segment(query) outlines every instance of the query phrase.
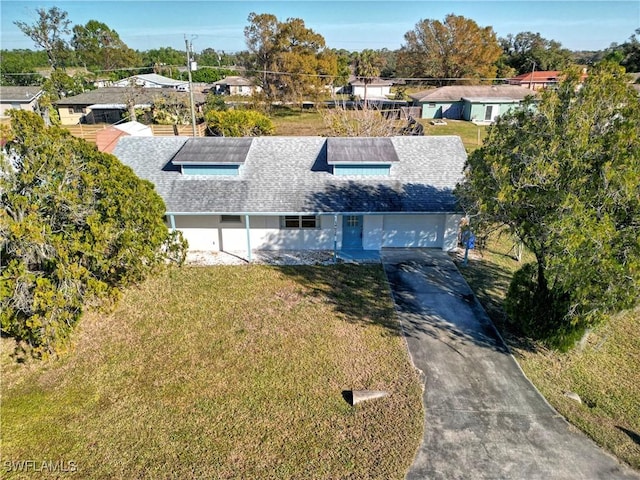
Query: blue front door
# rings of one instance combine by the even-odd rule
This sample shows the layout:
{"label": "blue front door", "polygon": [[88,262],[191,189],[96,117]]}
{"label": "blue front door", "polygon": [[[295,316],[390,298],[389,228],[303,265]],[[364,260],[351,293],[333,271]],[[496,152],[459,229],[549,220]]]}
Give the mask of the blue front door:
{"label": "blue front door", "polygon": [[345,215],[343,218],[343,227],[342,250],[349,250],[362,249],[363,220],[363,216],[353,215]]}

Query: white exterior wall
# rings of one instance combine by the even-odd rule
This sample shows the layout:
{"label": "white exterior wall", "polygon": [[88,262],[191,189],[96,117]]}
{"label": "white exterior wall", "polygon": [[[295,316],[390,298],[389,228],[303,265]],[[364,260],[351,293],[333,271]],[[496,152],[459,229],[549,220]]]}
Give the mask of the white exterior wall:
{"label": "white exterior wall", "polygon": [[28,103],[24,102],[0,103],[0,116],[4,117],[8,116],[6,112],[11,109],[20,110],[34,111],[38,100],[34,100]]}
{"label": "white exterior wall", "polygon": [[[280,216],[252,216],[250,220],[250,241],[252,250],[300,250],[304,249],[319,250],[332,250],[334,242],[334,224],[332,216],[320,216],[320,228],[314,229],[280,229]],[[237,223],[220,222],[220,215],[175,215],[175,228],[181,230],[189,245],[189,250],[216,251],[247,251],[247,233],[245,223],[245,216],[241,214],[241,222]]]}
{"label": "white exterior wall", "polygon": [[189,250],[200,251],[216,251],[220,250],[219,243],[219,236],[218,232],[219,216],[204,216],[198,215],[184,216],[180,216],[174,216],[175,227],[182,232],[189,245]]}
{"label": "white exterior wall", "polygon": [[[391,94],[390,91],[391,87],[386,85],[385,86],[375,85],[367,85],[366,93],[368,99],[373,97],[384,98]],[[352,94],[361,98],[364,98],[365,93],[365,89],[363,85],[352,86]]]}
{"label": "white exterior wall", "polygon": [[445,219],[444,228],[443,242],[442,249],[445,251],[449,251],[453,250],[457,248],[458,242],[458,236],[460,225],[463,215],[459,214],[448,214]]}
{"label": "white exterior wall", "polygon": [[363,250],[378,250],[382,247],[384,234],[383,225],[384,216],[380,215],[371,215],[363,217]]}
{"label": "white exterior wall", "polygon": [[[458,230],[462,214],[434,214],[430,215],[365,215],[363,219],[363,250],[379,250],[383,248],[442,248],[445,252],[456,248],[458,239]],[[320,229],[280,229],[280,216],[250,216],[250,240],[252,250],[334,250],[334,217],[330,215],[320,216]],[[174,215],[175,227],[182,231],[189,244],[189,249],[196,251],[247,251],[247,234],[244,214],[239,223],[221,223],[219,215]],[[342,216],[338,216],[338,221],[336,234],[337,248],[341,249],[342,237]]]}

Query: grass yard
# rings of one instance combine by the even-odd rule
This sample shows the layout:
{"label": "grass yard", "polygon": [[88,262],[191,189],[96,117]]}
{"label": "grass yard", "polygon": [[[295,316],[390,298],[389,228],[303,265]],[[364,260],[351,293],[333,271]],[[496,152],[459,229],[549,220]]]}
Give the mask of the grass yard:
{"label": "grass yard", "polygon": [[447,125],[431,125],[429,119],[419,119],[425,128],[425,135],[455,135],[460,136],[467,151],[469,153],[481,146],[486,136],[487,126],[478,126],[471,122],[460,120],[454,120],[446,119]]}
{"label": "grass yard", "polygon": [[317,110],[313,109],[306,110],[295,108],[282,107],[274,109],[270,116],[275,128],[274,135],[281,136],[326,136],[328,131],[321,115]]}
{"label": "grass yard", "polygon": [[[7,472],[6,461],[75,462],[77,478],[385,478],[403,478],[421,439],[423,418],[420,383],[409,361],[380,266],[280,267],[249,265],[172,269],[126,292],[112,313],[90,313],[83,318],[73,351],[58,362],[15,364],[8,357],[11,340],[2,338],[2,469],[7,478],[33,477],[25,473]],[[390,396],[353,407],[346,403],[341,392],[352,389],[376,389],[390,391]],[[38,478],[57,477],[43,473]]]}
{"label": "grass yard", "polygon": [[[584,345],[565,354],[552,351],[537,343],[518,337],[508,331],[501,305],[512,275],[521,266],[514,258],[513,243],[506,237],[493,236],[481,256],[474,255],[467,266],[460,269],[509,345],[525,373],[552,405],[573,424],[579,427],[598,443],[622,460],[635,468],[640,470],[640,306],[634,310],[622,312],[592,331]],[[582,400],[581,405],[566,396],[565,392],[576,392]],[[524,261],[533,261],[532,256],[525,254]]]}
{"label": "grass yard", "polygon": [[[270,116],[275,128],[275,135],[282,136],[328,136],[328,130],[320,113],[314,109],[304,110],[281,107],[274,110]],[[418,119],[423,124],[425,135],[455,135],[460,136],[467,151],[471,152],[480,146],[486,135],[487,126],[478,126],[470,122],[454,120],[446,120],[447,125],[431,125],[429,119]],[[397,121],[398,128],[405,126],[407,121]]]}

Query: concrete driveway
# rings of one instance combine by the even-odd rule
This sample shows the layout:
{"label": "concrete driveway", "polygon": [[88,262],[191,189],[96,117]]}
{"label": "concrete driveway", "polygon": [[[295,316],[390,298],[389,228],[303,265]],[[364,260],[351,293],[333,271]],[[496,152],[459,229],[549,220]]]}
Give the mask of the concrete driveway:
{"label": "concrete driveway", "polygon": [[423,396],[425,411],[424,439],[406,478],[416,479],[640,479],[640,474],[622,464],[565,421],[545,400],[526,378],[447,254],[441,251],[425,249],[394,249],[382,251],[382,261],[393,291],[394,299],[414,364],[424,375],[425,388]]}

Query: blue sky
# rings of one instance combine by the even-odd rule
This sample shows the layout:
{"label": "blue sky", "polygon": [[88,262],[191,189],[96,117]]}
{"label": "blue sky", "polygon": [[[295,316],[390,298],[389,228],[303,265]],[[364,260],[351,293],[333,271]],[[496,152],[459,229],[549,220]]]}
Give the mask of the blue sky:
{"label": "blue sky", "polygon": [[561,42],[564,47],[574,50],[601,50],[614,43],[624,43],[640,25],[640,0],[561,1],[505,0],[445,1],[421,0],[406,1],[386,0],[324,1],[315,0],[275,1],[211,0],[191,1],[166,0],[144,1],[82,0],[53,2],[36,0],[11,1],[0,0],[1,24],[0,49],[35,48],[31,40],[22,34],[13,23],[17,20],[31,23],[35,22],[35,9],[56,6],[68,12],[72,24],[85,24],[90,18],[103,22],[118,32],[122,40],[131,48],[142,50],[167,46],[184,50],[184,34],[188,35],[196,52],[208,47],[233,52],[246,49],[243,34],[249,13],[272,13],[282,20],[291,17],[303,18],[307,26],[324,36],[328,47],[352,50],[387,48],[396,49],[402,45],[405,33],[413,28],[420,19],[442,20],[449,12],[472,19],[482,26],[492,26],[499,37],[526,31],[539,32],[543,37]]}

